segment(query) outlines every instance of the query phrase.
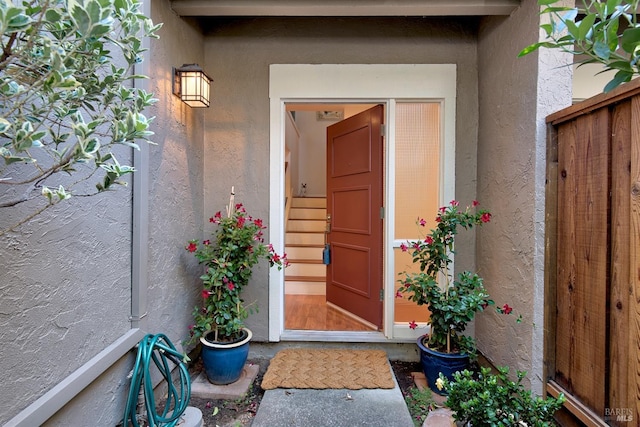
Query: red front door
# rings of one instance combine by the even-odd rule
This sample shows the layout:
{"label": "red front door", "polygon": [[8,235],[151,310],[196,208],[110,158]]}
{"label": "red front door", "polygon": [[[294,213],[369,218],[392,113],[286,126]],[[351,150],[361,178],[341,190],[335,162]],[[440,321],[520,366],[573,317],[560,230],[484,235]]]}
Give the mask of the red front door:
{"label": "red front door", "polygon": [[383,262],[382,241],[383,173],[383,143],[382,138],[383,106],[379,105],[335,124],[327,128],[327,213],[330,217],[331,228],[328,237],[331,254],[331,261],[327,268],[326,293],[328,301],[381,328],[383,308],[382,304]]}

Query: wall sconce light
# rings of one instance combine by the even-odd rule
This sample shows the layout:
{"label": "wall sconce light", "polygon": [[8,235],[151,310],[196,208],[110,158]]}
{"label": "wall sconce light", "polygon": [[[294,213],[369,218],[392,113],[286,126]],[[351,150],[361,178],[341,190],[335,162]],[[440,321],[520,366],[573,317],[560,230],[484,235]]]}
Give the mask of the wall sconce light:
{"label": "wall sconce light", "polygon": [[191,107],[196,108],[205,108],[210,106],[210,84],[213,80],[208,76],[198,64],[185,64],[181,67],[177,68],[173,68],[174,79],[173,80],[173,94],[181,98],[181,100]]}

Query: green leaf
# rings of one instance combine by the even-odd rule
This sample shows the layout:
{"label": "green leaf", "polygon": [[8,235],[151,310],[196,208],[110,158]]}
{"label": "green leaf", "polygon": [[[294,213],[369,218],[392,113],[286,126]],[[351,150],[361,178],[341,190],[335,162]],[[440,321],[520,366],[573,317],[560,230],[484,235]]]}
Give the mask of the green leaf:
{"label": "green leaf", "polygon": [[616,61],[608,63],[608,69],[601,72],[605,72],[610,69],[614,69],[631,73],[633,72],[633,70],[629,63],[626,61]]}
{"label": "green leaf", "polygon": [[598,58],[605,59],[603,60],[608,60],[610,57],[611,52],[608,45],[607,44],[599,40],[595,42],[593,46],[594,52]]}
{"label": "green leaf", "polygon": [[596,14],[589,14],[579,23],[578,30],[578,40],[585,40],[590,31],[591,31],[596,19]]}
{"label": "green leaf", "polygon": [[618,37],[619,19],[611,20],[606,27],[606,31],[604,35],[606,40],[608,40],[608,46],[610,51],[616,51],[618,46]]}
{"label": "green leaf", "polygon": [[606,8],[609,14],[612,11],[619,5],[620,1],[618,0],[607,0],[606,4]]}
{"label": "green leaf", "polygon": [[521,57],[526,55],[538,49],[545,44],[543,42],[539,42],[528,46],[521,51],[518,55],[518,57]]}
{"label": "green leaf", "polygon": [[607,83],[603,90],[604,94],[609,92],[623,83],[630,81],[633,75],[634,74],[624,71],[618,71],[614,77],[611,81]]}
{"label": "green leaf", "polygon": [[45,13],[45,19],[50,22],[58,22],[62,20],[62,16],[57,9],[49,8]]}
{"label": "green leaf", "polygon": [[634,53],[636,49],[640,43],[640,27],[635,28],[629,28],[624,31],[622,35],[620,40],[621,46],[625,52]]}
{"label": "green leaf", "polygon": [[74,25],[77,30],[81,35],[86,37],[90,36],[91,32],[92,24],[90,17],[84,7],[78,4],[78,0],[68,0],[68,5],[70,13],[70,16]]}
{"label": "green leaf", "polygon": [[7,120],[4,118],[0,117],[0,133],[5,133],[11,127],[11,123]]}
{"label": "green leaf", "polygon": [[18,162],[25,163],[35,163],[35,160],[31,158],[27,157],[9,156],[4,158],[7,165],[14,163],[20,163]]}
{"label": "green leaf", "polygon": [[570,35],[576,40],[580,40],[579,34],[579,30],[578,26],[572,21],[570,20],[566,20],[562,22],[564,22]]}

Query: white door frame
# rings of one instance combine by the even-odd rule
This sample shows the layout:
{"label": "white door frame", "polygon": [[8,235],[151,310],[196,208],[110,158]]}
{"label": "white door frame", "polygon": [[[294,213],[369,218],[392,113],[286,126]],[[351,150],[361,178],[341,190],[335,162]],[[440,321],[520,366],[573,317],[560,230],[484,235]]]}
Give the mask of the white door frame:
{"label": "white door frame", "polygon": [[394,287],[393,248],[402,243],[394,241],[393,198],[395,191],[395,155],[395,102],[406,100],[436,100],[442,103],[444,108],[442,174],[440,193],[441,204],[455,198],[455,136],[456,64],[271,64],[269,78],[270,114],[270,211],[269,216],[270,240],[277,252],[284,252],[284,183],[285,145],[284,140],[285,102],[315,102],[386,103],[387,136],[385,142],[385,170],[384,275],[384,295],[383,332],[346,332],[342,333],[315,331],[294,334],[284,331],[284,270],[270,269],[269,278],[269,341],[278,341],[282,339],[333,341],[414,341],[421,332],[410,330],[407,325],[398,325],[393,323]]}

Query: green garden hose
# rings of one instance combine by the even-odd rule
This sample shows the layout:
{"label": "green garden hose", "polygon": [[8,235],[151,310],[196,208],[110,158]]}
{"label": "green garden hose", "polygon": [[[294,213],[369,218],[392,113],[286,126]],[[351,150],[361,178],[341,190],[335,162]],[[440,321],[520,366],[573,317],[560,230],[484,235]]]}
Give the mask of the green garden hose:
{"label": "green garden hose", "polygon": [[[165,426],[170,427],[175,426],[186,409],[190,398],[190,378],[186,367],[182,360],[184,356],[177,351],[169,339],[164,334],[148,334],[140,341],[134,369],[132,373],[131,384],[123,418],[123,426],[129,426],[129,418],[133,427],[139,427],[136,410],[140,388],[143,387],[148,426],[153,427]],[[151,360],[153,361],[167,383],[168,388],[166,402],[161,415],[157,413],[152,381],[149,371]],[[171,366],[168,361],[179,368],[180,377],[176,384],[172,381],[171,372]]]}

